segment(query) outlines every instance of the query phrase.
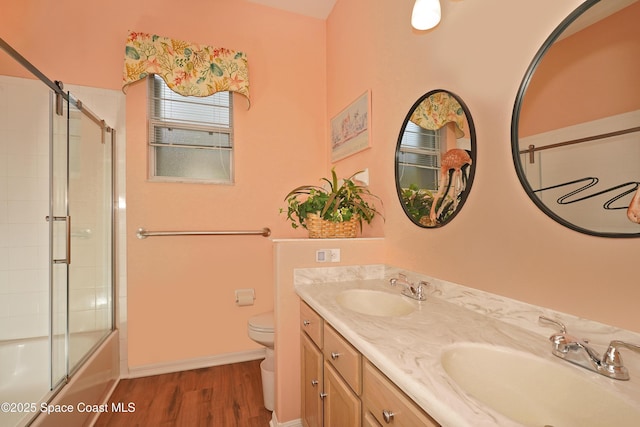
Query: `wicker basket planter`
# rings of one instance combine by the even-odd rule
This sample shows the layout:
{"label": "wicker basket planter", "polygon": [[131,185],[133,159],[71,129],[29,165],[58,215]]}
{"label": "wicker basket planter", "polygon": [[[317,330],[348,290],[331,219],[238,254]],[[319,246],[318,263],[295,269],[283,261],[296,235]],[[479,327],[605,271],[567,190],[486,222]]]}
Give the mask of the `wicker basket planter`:
{"label": "wicker basket planter", "polygon": [[328,221],[323,219],[317,214],[308,213],[307,215],[305,223],[309,233],[309,238],[352,238],[356,237],[357,228],[359,223],[357,217],[352,217],[350,221],[336,222]]}
{"label": "wicker basket planter", "polygon": [[[309,238],[354,238],[364,222],[369,224],[376,215],[382,215],[371,201],[373,199],[381,200],[369,191],[367,187],[356,182],[354,178],[358,173],[352,175],[348,178],[339,181],[336,174],[335,169],[331,169],[331,179],[323,178],[324,186],[312,185],[303,185],[295,188],[289,192],[285,198],[287,209],[280,209],[281,213],[285,213],[293,229],[300,227],[307,229]],[[341,221],[345,218],[352,218],[347,221]]]}

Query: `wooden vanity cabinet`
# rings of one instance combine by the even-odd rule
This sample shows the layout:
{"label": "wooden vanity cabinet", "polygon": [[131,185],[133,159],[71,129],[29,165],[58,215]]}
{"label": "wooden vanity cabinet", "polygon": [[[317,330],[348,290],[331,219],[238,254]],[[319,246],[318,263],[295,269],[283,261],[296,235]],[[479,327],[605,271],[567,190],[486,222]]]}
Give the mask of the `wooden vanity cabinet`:
{"label": "wooden vanity cabinet", "polygon": [[380,427],[389,425],[399,427],[439,427],[439,425],[364,357],[357,350],[305,303],[301,301],[302,420],[304,427],[338,426],[359,427]]}
{"label": "wooden vanity cabinet", "polygon": [[323,427],[323,400],[324,386],[323,363],[323,355],[321,350],[323,338],[323,319],[309,307],[305,304],[301,302],[301,376],[302,422],[304,427]]}
{"label": "wooden vanity cabinet", "polygon": [[325,388],[324,407],[324,425],[328,427],[331,426],[338,426],[361,427],[361,403],[360,399],[341,377],[329,361],[325,361],[324,370],[325,379],[324,384]]}
{"label": "wooden vanity cabinet", "polygon": [[301,301],[301,364],[302,398],[302,422],[305,427],[340,426],[361,427],[361,401],[359,397],[362,388],[361,367],[361,354],[329,326],[324,324],[324,320],[306,304]]}
{"label": "wooden vanity cabinet", "polygon": [[324,390],[323,371],[323,355],[308,336],[304,332],[301,335],[301,360],[302,388],[301,392],[302,404],[302,414],[303,426],[308,427],[323,427],[323,404],[321,394]]}
{"label": "wooden vanity cabinet", "polygon": [[387,425],[413,427],[437,427],[440,425],[418,406],[403,392],[394,384],[381,372],[367,360],[365,360],[363,370],[363,381],[364,385],[363,400],[364,411],[365,417],[368,413],[377,421],[378,425],[386,426]]}
{"label": "wooden vanity cabinet", "polygon": [[363,427],[382,427],[371,413],[365,410],[363,413],[362,426]]}

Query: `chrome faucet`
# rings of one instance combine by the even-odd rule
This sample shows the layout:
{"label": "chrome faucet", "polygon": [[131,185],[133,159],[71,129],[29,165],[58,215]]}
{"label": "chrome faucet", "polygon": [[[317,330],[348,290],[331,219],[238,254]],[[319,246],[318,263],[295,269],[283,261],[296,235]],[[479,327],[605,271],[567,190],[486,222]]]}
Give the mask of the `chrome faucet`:
{"label": "chrome faucet", "polygon": [[601,358],[599,353],[589,346],[587,340],[579,339],[567,334],[565,325],[558,321],[543,316],[539,316],[539,324],[554,325],[560,328],[560,332],[552,335],[549,339],[553,344],[552,352],[554,355],[567,361],[605,376],[613,379],[624,380],[629,380],[630,376],[627,368],[623,366],[622,360],[619,348],[625,348],[640,353],[640,346],[628,343],[618,340],[611,341],[608,348]]}
{"label": "chrome faucet", "polygon": [[390,279],[390,285],[395,286],[399,285],[403,286],[402,294],[409,297],[417,300],[422,301],[426,300],[424,289],[430,284],[424,281],[420,281],[416,284],[411,283],[404,274],[400,273],[397,275],[400,277]]}

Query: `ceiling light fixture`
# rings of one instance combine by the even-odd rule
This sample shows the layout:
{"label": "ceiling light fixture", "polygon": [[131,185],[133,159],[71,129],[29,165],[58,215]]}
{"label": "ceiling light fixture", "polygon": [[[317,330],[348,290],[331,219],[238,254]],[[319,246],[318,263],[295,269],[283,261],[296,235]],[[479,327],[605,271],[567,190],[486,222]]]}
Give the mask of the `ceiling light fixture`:
{"label": "ceiling light fixture", "polygon": [[414,28],[418,30],[427,30],[433,28],[440,22],[441,16],[441,8],[439,0],[416,0],[413,9],[411,19],[411,23]]}

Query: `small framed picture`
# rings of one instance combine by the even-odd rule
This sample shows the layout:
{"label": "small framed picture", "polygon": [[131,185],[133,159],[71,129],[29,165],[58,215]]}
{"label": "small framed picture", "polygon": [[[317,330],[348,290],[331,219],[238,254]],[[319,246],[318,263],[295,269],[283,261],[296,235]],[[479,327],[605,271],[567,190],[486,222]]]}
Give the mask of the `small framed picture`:
{"label": "small framed picture", "polygon": [[335,162],[357,153],[370,147],[371,107],[371,94],[369,89],[347,107],[330,120],[331,156],[331,161]]}

